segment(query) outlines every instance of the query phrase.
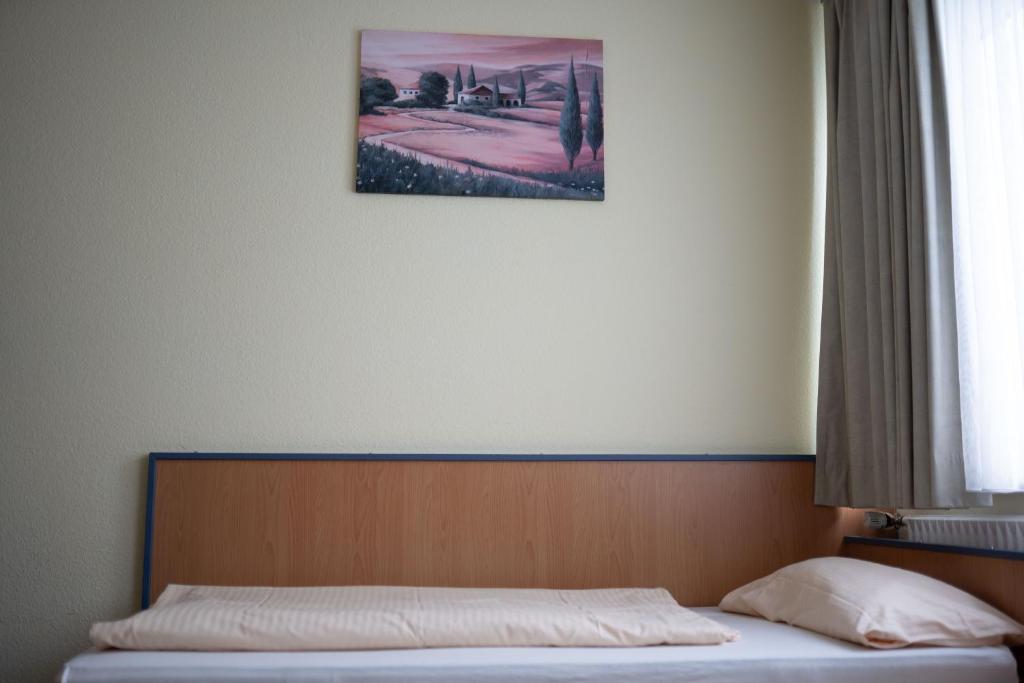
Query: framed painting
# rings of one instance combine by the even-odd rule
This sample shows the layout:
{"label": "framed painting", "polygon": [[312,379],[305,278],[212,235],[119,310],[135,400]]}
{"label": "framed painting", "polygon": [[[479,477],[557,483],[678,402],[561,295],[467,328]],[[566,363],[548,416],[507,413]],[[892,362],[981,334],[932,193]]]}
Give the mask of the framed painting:
{"label": "framed painting", "polygon": [[605,192],[603,44],[598,40],[365,30],[361,34],[361,70],[356,187],[358,192],[463,196],[603,200]]}

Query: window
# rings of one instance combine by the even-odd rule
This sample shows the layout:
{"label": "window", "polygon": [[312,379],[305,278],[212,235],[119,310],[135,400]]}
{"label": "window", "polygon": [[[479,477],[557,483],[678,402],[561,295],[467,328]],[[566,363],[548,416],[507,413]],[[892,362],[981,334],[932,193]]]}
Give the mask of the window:
{"label": "window", "polygon": [[952,179],[953,241],[965,469],[967,490],[985,492],[1024,491],[1024,0],[943,0],[935,4],[947,93]]}

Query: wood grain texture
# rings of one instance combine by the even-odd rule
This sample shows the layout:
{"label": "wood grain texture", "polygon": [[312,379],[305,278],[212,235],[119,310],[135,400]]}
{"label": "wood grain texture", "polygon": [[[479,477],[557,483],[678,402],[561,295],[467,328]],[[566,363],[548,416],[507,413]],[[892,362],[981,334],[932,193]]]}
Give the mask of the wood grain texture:
{"label": "wood grain texture", "polygon": [[804,462],[617,462],[167,461],[158,461],[154,517],[151,597],[155,599],[168,583],[287,586],[348,584],[578,588],[664,586],[684,605],[715,605],[727,591],[792,562],[814,556],[835,555],[858,513],[812,505],[813,464]]}
{"label": "wood grain texture", "polygon": [[924,574],[958,587],[996,607],[1018,621],[1024,623],[1024,561],[926,550],[847,543],[843,545],[842,553],[846,556],[893,566]]}

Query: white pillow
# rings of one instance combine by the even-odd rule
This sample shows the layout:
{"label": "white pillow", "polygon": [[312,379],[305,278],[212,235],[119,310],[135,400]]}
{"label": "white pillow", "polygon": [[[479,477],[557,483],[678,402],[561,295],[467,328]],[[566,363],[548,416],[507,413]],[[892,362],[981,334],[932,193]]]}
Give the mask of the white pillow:
{"label": "white pillow", "polygon": [[876,648],[894,648],[917,644],[963,647],[1024,643],[1024,626],[982,601],[950,585],[920,574],[884,565],[842,557],[827,557],[808,560],[785,567],[768,576],[736,589],[724,597],[719,606],[723,611],[736,612],[784,622],[833,637]]}

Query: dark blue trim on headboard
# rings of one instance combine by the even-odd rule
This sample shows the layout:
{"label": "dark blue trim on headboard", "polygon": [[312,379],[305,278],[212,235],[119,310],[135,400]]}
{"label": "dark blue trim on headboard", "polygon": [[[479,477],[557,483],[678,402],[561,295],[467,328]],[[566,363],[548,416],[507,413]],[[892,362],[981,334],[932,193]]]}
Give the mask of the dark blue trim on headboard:
{"label": "dark blue trim on headboard", "polygon": [[814,462],[816,456],[809,454],[411,454],[389,453],[377,454],[281,453],[151,452],[148,461],[146,510],[141,605],[143,610],[150,606],[151,571],[156,473],[156,463],[160,460],[310,461],[408,461],[431,462],[513,462],[517,461],[568,462],[620,461],[659,462]]}
{"label": "dark blue trim on headboard", "polygon": [[547,462],[576,461],[725,461],[791,461],[814,462],[816,456],[808,454],[422,454],[388,453],[344,454],[308,453],[158,452],[150,453],[150,460],[231,460],[256,461],[356,461],[487,462],[543,461]]}
{"label": "dark blue trim on headboard", "polygon": [[844,536],[843,542],[849,544],[885,546],[904,549],[918,550],[998,558],[1016,560],[1024,560],[1024,552],[1011,550],[940,544],[936,544],[882,537],[851,536]]}
{"label": "dark blue trim on headboard", "polygon": [[148,609],[150,600],[151,570],[155,494],[156,464],[159,455],[151,452],[148,457],[144,539],[142,579],[142,594],[141,603],[142,609]]}

